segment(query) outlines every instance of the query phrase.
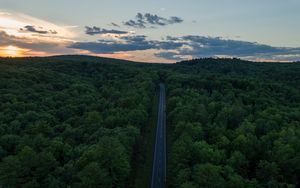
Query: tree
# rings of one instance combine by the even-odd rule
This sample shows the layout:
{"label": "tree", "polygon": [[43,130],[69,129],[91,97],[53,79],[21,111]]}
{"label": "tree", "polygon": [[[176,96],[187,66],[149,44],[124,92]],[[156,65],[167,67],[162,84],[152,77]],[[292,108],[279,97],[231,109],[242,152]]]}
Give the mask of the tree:
{"label": "tree", "polygon": [[96,111],[92,111],[94,112],[89,112],[84,115],[84,128],[87,132],[88,133],[92,133],[94,132],[102,126],[100,125],[104,122],[103,121],[102,117],[100,113]]}
{"label": "tree", "polygon": [[231,155],[231,156],[228,161],[228,164],[237,172],[241,175],[245,177],[247,176],[248,162],[246,158],[242,153],[238,151],[234,151]]}
{"label": "tree", "polygon": [[83,169],[91,162],[95,162],[99,164],[99,168],[107,171],[110,180],[113,186],[121,187],[124,186],[125,180],[129,175],[130,171],[130,167],[128,157],[124,148],[117,139],[109,137],[105,137],[100,139],[98,144],[91,147],[82,155],[77,164],[78,169]]}
{"label": "tree", "polygon": [[256,171],[256,175],[260,181],[266,184],[267,183],[274,180],[277,180],[277,176],[279,171],[279,169],[276,164],[277,163],[272,162],[264,161],[266,160],[261,160],[258,165],[258,167]]}
{"label": "tree", "polygon": [[106,188],[107,187],[112,187],[112,180],[110,176],[109,178],[109,174],[107,170],[100,167],[100,165],[96,162],[91,162],[82,169],[78,174],[79,179],[81,180],[80,187],[85,187],[89,188],[100,187]]}
{"label": "tree", "polygon": [[5,186],[12,187],[17,187],[22,181],[22,179],[20,179],[20,172],[22,169],[22,168],[21,164],[17,157],[13,156],[9,156],[5,158],[4,158],[2,162],[0,164],[0,183],[1,187],[7,187]]}
{"label": "tree", "polygon": [[218,187],[225,187],[225,181],[222,175],[222,168],[219,166],[213,165],[209,163],[205,163],[207,164],[201,164],[195,165],[193,172],[193,177],[194,181],[198,188],[199,187],[213,187],[211,188]]}

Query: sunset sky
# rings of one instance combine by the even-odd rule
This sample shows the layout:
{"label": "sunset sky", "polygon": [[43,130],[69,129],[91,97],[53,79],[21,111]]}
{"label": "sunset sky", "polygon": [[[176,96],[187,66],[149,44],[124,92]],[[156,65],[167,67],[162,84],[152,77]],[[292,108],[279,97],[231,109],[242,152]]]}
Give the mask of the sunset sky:
{"label": "sunset sky", "polygon": [[80,54],[119,58],[137,61],[154,62],[173,62],[185,59],[205,57],[236,57],[249,60],[268,61],[300,61],[300,0],[294,0],[204,0],[126,0],[53,0],[49,1],[33,0],[0,0],[0,56],[41,56],[71,54]]}

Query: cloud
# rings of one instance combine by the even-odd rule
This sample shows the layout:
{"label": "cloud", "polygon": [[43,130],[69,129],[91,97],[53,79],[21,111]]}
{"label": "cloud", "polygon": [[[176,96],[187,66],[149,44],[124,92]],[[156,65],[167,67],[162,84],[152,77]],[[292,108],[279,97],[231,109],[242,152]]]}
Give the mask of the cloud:
{"label": "cloud", "polygon": [[145,23],[146,25],[146,23],[140,20],[135,21],[133,20],[128,20],[130,21],[126,21],[124,24],[124,25],[137,28],[146,28]]}
{"label": "cloud", "polygon": [[25,26],[23,27],[25,28],[20,28],[20,31],[26,31],[34,33],[43,34],[57,34],[57,31],[53,30],[43,30],[43,29],[41,26],[38,30],[35,26],[31,25],[27,25]]}
{"label": "cloud", "polygon": [[69,46],[71,48],[86,50],[90,51],[94,53],[104,54],[108,54],[117,52],[136,51],[153,49],[162,50],[169,50],[176,49],[181,47],[185,44],[184,43],[180,43],[173,41],[165,41],[151,40],[147,40],[147,37],[144,35],[130,35],[126,36],[122,36],[118,37],[118,40],[107,40],[107,39],[95,41],[96,42],[78,42],[74,43]]}
{"label": "cloud", "polygon": [[137,28],[143,28],[159,26],[164,26],[183,22],[183,19],[175,16],[169,18],[165,18],[157,15],[156,14],[144,13],[146,14],[138,13],[137,14],[134,20],[131,19],[131,20],[124,22],[124,25]]}
{"label": "cloud", "polygon": [[[52,41],[54,42],[49,42],[41,40],[32,40],[25,37],[18,37],[13,35],[9,35],[4,31],[0,31],[0,47],[11,46],[15,46],[21,49],[23,49],[23,54],[20,55],[29,55],[36,54],[51,55],[69,53],[75,53],[74,49],[70,49],[65,46],[67,46],[69,42],[65,41],[60,42]],[[4,55],[5,57],[5,54],[1,54]]]}
{"label": "cloud", "polygon": [[194,58],[209,57],[218,57],[222,56],[233,57],[237,57],[247,59],[257,59],[257,57],[264,59],[268,59],[277,60],[280,56],[280,60],[287,56],[290,58],[287,60],[299,60],[300,48],[275,47],[268,45],[260,44],[255,42],[251,42],[236,40],[232,40],[224,39],[220,37],[207,37],[203,36],[187,35],[188,36],[176,37],[172,37],[170,36],[166,37],[166,40],[182,44],[181,48],[175,48],[172,50],[176,50],[176,53],[171,53],[161,52],[156,54],[157,57],[164,57],[168,59],[180,59],[178,55],[183,56],[190,56]]}
{"label": "cloud", "polygon": [[92,27],[86,26],[85,29],[86,29],[85,32],[87,35],[91,35],[106,34],[126,34],[128,33],[127,31],[113,30],[115,29],[110,30],[104,29],[94,26]]}
{"label": "cloud", "polygon": [[23,36],[30,37],[39,38],[43,37],[44,39],[48,36],[52,39],[50,40],[61,38],[67,39],[74,38],[78,35],[70,30],[73,29],[66,26],[58,25],[57,25],[47,21],[30,16],[23,14],[22,14],[15,12],[2,12],[0,11],[1,16],[0,17],[0,28],[8,34],[20,37],[25,37]]}
{"label": "cloud", "polygon": [[[0,12],[0,48],[4,49],[9,46],[14,46],[24,50],[24,55],[37,54],[47,55],[68,54],[78,53],[94,55],[101,54],[112,55],[116,54],[120,57],[124,54],[131,58],[142,59],[150,58],[160,60],[163,58],[170,61],[179,60],[190,58],[213,57],[236,57],[249,60],[295,61],[300,60],[300,48],[278,47],[252,42],[243,41],[238,39],[234,40],[220,37],[213,37],[194,35],[188,35],[176,37],[172,36],[168,36],[163,39],[157,40],[149,40],[146,35],[136,35],[132,32],[105,29],[96,27],[86,27],[87,33],[91,35],[100,34],[101,40],[87,42],[81,41],[77,34],[71,31],[73,27],[65,26],[59,26],[49,22],[22,14],[12,13]],[[138,13],[135,19],[128,22],[132,27],[145,28],[168,25],[182,22],[182,18],[176,17],[165,18],[148,13],[144,14]]]}
{"label": "cloud", "polygon": [[74,43],[69,46],[71,48],[86,50],[87,50],[94,53],[101,54],[109,54],[117,52],[135,51],[140,50],[146,50],[155,48],[155,44],[150,41],[146,41],[146,36],[142,35],[137,35],[139,36],[128,36],[120,37],[121,41],[111,40],[99,40],[95,42],[78,42]]}
{"label": "cloud", "polygon": [[46,34],[49,32],[45,30],[37,30],[35,27],[35,26],[28,25],[23,28],[25,29],[21,28],[19,29],[23,31],[24,30],[31,32],[42,34]]}
{"label": "cloud", "polygon": [[107,54],[132,51],[154,50],[158,51],[154,55],[159,58],[164,58],[170,60],[180,60],[190,58],[213,57],[234,57],[257,60],[257,58],[283,61],[284,59],[289,60],[299,60],[300,54],[300,48],[275,47],[254,42],[249,42],[245,41],[224,39],[220,37],[210,37],[193,35],[189,35],[178,37],[167,36],[165,39],[159,40],[148,40],[145,35],[129,35],[118,37],[118,40],[100,40],[93,42],[78,42],[74,43],[69,46],[71,48],[86,50],[96,53],[103,54]]}
{"label": "cloud", "polygon": [[119,27],[121,26],[113,22],[112,21],[110,25],[115,27]]}
{"label": "cloud", "polygon": [[173,17],[175,16],[171,17],[170,18],[168,21],[169,24],[174,24],[183,22],[183,19],[182,19],[178,17]]}
{"label": "cloud", "polygon": [[177,60],[181,60],[184,58],[181,58],[180,54],[173,52],[161,52],[153,54],[157,57],[158,57],[170,60],[174,60],[179,61]]}
{"label": "cloud", "polygon": [[120,39],[124,40],[130,43],[134,43],[132,42],[136,43],[141,42],[139,43],[144,43],[146,42],[146,38],[148,38],[144,35],[132,35],[130,36],[121,36]]}
{"label": "cloud", "polygon": [[[11,46],[22,49],[22,53],[19,54],[25,56],[30,55],[46,55],[69,54],[77,52],[79,51],[75,49],[66,48],[76,38],[77,34],[73,32],[71,27],[67,26],[57,25],[47,21],[23,14],[15,12],[0,12],[0,48],[4,49],[8,46]],[[2,50],[0,56],[1,55],[8,55]]]}

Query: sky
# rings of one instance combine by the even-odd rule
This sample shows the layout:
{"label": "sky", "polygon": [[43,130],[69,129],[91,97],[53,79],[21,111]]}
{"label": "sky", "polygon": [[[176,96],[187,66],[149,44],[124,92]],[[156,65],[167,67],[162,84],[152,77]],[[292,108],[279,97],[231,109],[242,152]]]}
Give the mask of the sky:
{"label": "sky", "polygon": [[184,1],[180,0],[70,0],[0,0],[0,56],[42,56],[72,54],[79,54],[118,58],[136,61],[153,62],[164,62],[169,63],[187,59],[207,57],[234,57],[257,61],[300,61],[300,0],[188,0]]}

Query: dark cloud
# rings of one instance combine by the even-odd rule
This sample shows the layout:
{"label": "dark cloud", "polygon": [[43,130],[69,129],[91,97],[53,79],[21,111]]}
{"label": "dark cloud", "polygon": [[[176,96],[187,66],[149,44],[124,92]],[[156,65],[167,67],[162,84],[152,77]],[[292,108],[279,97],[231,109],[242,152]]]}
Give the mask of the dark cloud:
{"label": "dark cloud", "polygon": [[120,37],[121,41],[103,40],[99,40],[95,42],[80,42],[74,43],[68,47],[71,47],[69,48],[81,49],[90,51],[94,53],[103,54],[110,54],[115,52],[128,51],[146,50],[155,48],[155,44],[150,41],[147,41],[145,36],[141,35],[142,36],[137,35],[139,36],[128,36]]}
{"label": "dark cloud", "polygon": [[178,17],[172,16],[174,17],[170,17],[169,21],[168,19],[169,24],[174,24],[183,22],[183,19]]}
{"label": "dark cloud", "polygon": [[185,42],[181,42],[167,41],[155,41],[153,42],[157,44],[157,49],[170,50],[179,49],[185,45],[186,44]]}
{"label": "dark cloud", "polygon": [[187,42],[193,48],[189,51],[182,50],[183,53],[188,53],[186,54],[191,55],[210,56],[217,55],[240,56],[250,56],[262,54],[292,54],[300,52],[300,48],[292,48],[274,47],[267,45],[257,43],[253,42],[249,42],[236,40],[229,40],[218,37],[212,38],[214,37],[192,36],[185,36],[181,38],[181,39]]}
{"label": "dark cloud", "polygon": [[111,26],[118,27],[119,27],[121,26],[113,22],[111,22]]}
{"label": "dark cloud", "polygon": [[43,28],[39,27],[40,28],[36,28],[36,26],[31,25],[27,25],[23,28],[20,28],[20,31],[24,31],[29,32],[41,34],[57,34],[57,31],[53,30],[43,30]]}
{"label": "dark cloud", "polygon": [[129,32],[125,31],[115,30],[113,28],[112,30],[104,29],[94,26],[92,27],[86,26],[85,29],[86,29],[85,32],[87,35],[91,35],[106,34],[126,34]]}
{"label": "dark cloud", "polygon": [[145,23],[146,25],[146,23],[140,20],[134,21],[135,20],[130,20],[126,22],[125,21],[124,25],[137,28],[146,28]]}
{"label": "dark cloud", "polygon": [[178,54],[182,56],[190,56],[194,58],[205,57],[223,56],[227,56],[243,58],[260,57],[266,59],[270,59],[278,57],[284,57],[291,54],[294,58],[294,60],[299,60],[300,54],[300,48],[295,48],[275,47],[258,43],[235,40],[231,40],[223,39],[220,37],[210,37],[187,35],[189,36],[177,37],[178,38],[169,36],[165,40],[178,44],[182,44],[182,48],[174,48],[178,53],[167,53],[162,52],[155,55],[161,57],[166,57],[167,59],[171,59],[178,58]]}
{"label": "dark cloud", "polygon": [[134,20],[131,20],[124,22],[124,25],[137,28],[145,28],[149,26],[151,27],[156,26],[164,26],[183,22],[183,19],[174,16],[169,18],[167,18],[161,17],[157,15],[148,13],[143,14],[138,12]]}
{"label": "dark cloud", "polygon": [[181,43],[170,41],[163,41],[151,40],[147,40],[147,37],[144,35],[134,35],[130,36],[122,36],[118,38],[121,40],[99,40],[95,42],[80,42],[74,43],[68,47],[72,48],[81,49],[90,51],[94,53],[104,54],[108,54],[116,52],[125,51],[133,51],[144,50],[155,49],[168,50],[180,48],[185,43]]}
{"label": "dark cloud", "polygon": [[102,40],[91,42],[57,43],[37,40],[33,41],[24,37],[18,37],[13,35],[9,35],[4,31],[0,31],[0,46],[7,46],[11,45],[26,49],[30,49],[34,51],[42,51],[50,53],[67,53],[74,52],[74,49],[81,49],[100,54],[108,54],[127,51],[156,50],[155,56],[162,58],[173,60],[180,60],[188,57],[192,58],[225,56],[241,58],[251,60],[261,60],[300,61],[300,48],[276,47],[257,43],[238,40],[230,40],[219,37],[210,37],[191,35],[176,37],[168,36],[164,39],[160,40],[150,40],[144,35],[120,35],[118,39]]}
{"label": "dark cloud", "polygon": [[168,36],[162,40],[147,40],[147,36],[142,35],[136,36],[123,36],[118,38],[121,40],[102,40],[95,42],[81,42],[73,44],[69,47],[74,48],[88,50],[95,53],[112,53],[124,51],[132,51],[153,49],[162,51],[155,53],[155,56],[171,60],[180,60],[189,57],[193,58],[210,57],[218,57],[225,56],[242,58],[247,59],[258,59],[281,60],[285,60],[300,61],[300,48],[296,48],[274,47],[267,45],[251,42],[236,40],[230,40],[219,37],[210,37],[189,35],[180,37],[174,37]]}
{"label": "dark cloud", "polygon": [[48,31],[52,34],[58,34],[58,32],[54,30],[50,30]]}
{"label": "dark cloud", "polygon": [[159,53],[158,53],[153,54],[157,57],[163,58],[165,59],[179,61],[179,60],[183,60],[183,58],[181,58],[179,54],[174,52],[161,52]]}
{"label": "dark cloud", "polygon": [[121,36],[120,39],[122,39],[130,43],[135,42],[133,43],[142,42],[142,43],[146,42],[146,36],[144,35],[133,35],[129,36]]}

